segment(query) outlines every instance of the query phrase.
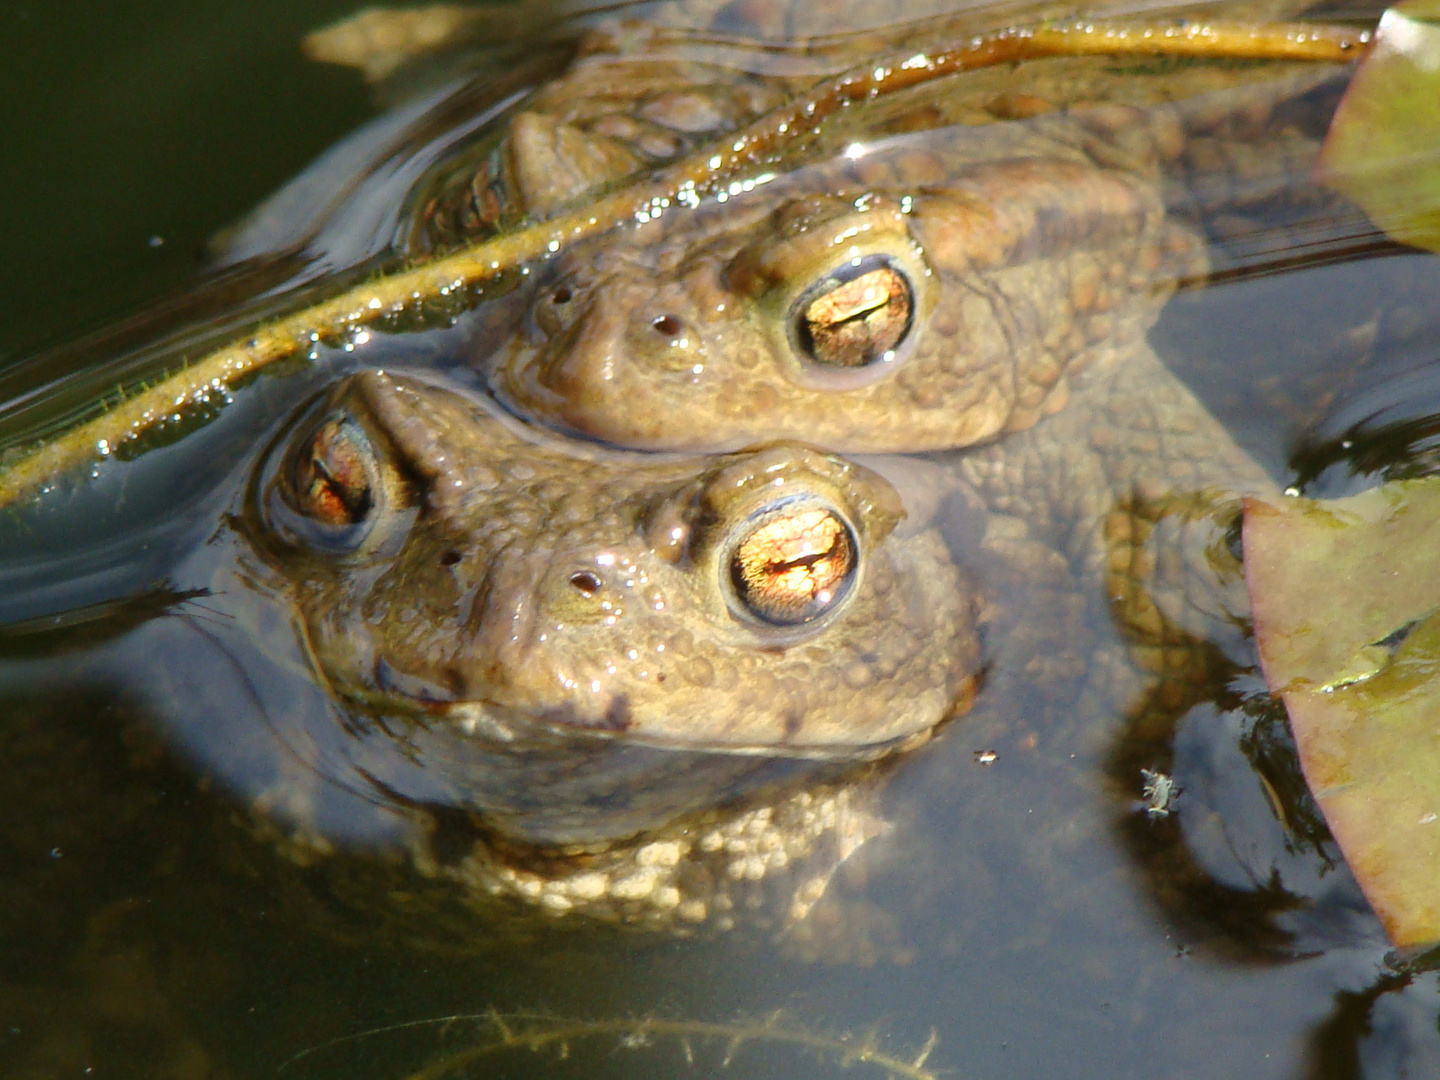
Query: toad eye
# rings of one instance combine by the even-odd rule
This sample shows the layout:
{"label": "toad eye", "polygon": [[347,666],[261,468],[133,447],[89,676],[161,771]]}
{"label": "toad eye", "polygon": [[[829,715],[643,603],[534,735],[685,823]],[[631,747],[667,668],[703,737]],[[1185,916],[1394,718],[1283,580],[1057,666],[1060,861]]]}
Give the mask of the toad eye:
{"label": "toad eye", "polygon": [[816,363],[835,368],[862,368],[883,360],[890,360],[911,329],[915,304],[913,289],[907,277],[882,254],[852,260],[828,274],[802,295],[791,313],[792,331],[800,352]]}
{"label": "toad eye", "polygon": [[790,627],[808,622],[834,609],[848,591],[856,576],[858,546],[850,526],[833,510],[803,502],[787,502],[757,513],[730,554],[730,574],[735,598],[750,615],[766,623]]}
{"label": "toad eye", "polygon": [[274,474],[264,506],[269,523],[288,541],[335,553],[355,551],[369,534],[384,498],[379,460],[373,444],[360,424],[347,413],[339,412],[324,417],[290,445]]}
{"label": "toad eye", "polygon": [[368,517],[374,504],[375,453],[369,441],[354,421],[344,415],[326,418],[299,446],[290,464],[289,481],[294,508],[324,526],[342,528],[360,524]]}

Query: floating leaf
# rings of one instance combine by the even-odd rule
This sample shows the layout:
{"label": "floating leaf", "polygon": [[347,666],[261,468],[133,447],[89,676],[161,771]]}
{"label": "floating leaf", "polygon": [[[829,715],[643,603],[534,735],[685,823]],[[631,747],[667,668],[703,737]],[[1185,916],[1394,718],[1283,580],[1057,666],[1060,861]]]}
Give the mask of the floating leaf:
{"label": "floating leaf", "polygon": [[1440,252],[1440,0],[1409,0],[1386,11],[1377,28],[1375,45],[1358,70],[1335,115],[1321,155],[1318,178],[1355,201],[1393,239]]}
{"label": "floating leaf", "polygon": [[1440,942],[1440,543],[1440,478],[1395,482],[1347,499],[1323,502],[1296,498],[1277,506],[1253,499],[1246,506],[1244,530],[1245,562],[1261,659],[1268,684],[1285,701],[1307,781],[1364,892],[1397,946]]}

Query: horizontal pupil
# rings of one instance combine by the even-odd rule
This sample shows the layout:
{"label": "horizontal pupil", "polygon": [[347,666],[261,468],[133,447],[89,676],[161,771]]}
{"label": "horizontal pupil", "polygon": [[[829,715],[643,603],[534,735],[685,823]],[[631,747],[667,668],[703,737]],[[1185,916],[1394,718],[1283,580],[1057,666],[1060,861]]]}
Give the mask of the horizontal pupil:
{"label": "horizontal pupil", "polygon": [[821,326],[834,325],[863,316],[892,302],[896,297],[895,273],[885,268],[870,272],[837,287],[810,305],[806,318],[813,323]]}
{"label": "horizontal pupil", "polygon": [[813,359],[828,366],[857,368],[869,365],[897,347],[909,331],[912,312],[911,294],[906,279],[892,267],[884,264],[865,271],[863,262],[856,277],[837,281],[821,295],[806,305],[796,330],[801,348]]}
{"label": "horizontal pupil", "polygon": [[309,515],[328,525],[348,525],[364,519],[371,509],[373,500],[366,463],[366,450],[344,420],[330,420],[312,434],[295,488],[304,494],[305,509]]}
{"label": "horizontal pupil", "polygon": [[832,553],[829,551],[801,556],[787,560],[778,560],[770,564],[769,570],[773,574],[781,574],[796,570],[813,568],[824,560],[830,558]]}
{"label": "horizontal pupil", "polygon": [[784,624],[799,624],[817,616],[835,600],[854,567],[854,549],[848,530],[841,521],[826,509],[811,509],[766,523],[755,529],[737,548],[730,567],[738,595],[755,614],[768,621]]}

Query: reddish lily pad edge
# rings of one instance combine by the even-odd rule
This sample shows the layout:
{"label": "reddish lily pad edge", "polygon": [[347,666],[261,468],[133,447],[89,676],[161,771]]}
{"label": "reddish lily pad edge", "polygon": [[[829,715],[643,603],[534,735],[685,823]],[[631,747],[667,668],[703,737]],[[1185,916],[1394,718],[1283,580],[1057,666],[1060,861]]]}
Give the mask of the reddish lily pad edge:
{"label": "reddish lily pad edge", "polygon": [[1364,893],[1396,946],[1423,946],[1440,942],[1440,545],[1434,541],[1440,524],[1440,478],[1391,483],[1354,497],[1326,502],[1291,497],[1276,505],[1255,498],[1247,501],[1244,524],[1245,565],[1261,662],[1268,685],[1285,702],[1306,780]]}

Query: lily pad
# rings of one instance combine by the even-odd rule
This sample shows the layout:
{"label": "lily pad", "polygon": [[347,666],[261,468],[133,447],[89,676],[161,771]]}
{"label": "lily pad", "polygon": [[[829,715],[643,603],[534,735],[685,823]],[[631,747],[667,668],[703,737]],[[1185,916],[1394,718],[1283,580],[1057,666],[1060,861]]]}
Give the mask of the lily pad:
{"label": "lily pad", "polygon": [[1244,532],[1246,576],[1253,604],[1256,637],[1267,682],[1285,701],[1306,779],[1356,877],[1395,945],[1408,946],[1440,942],[1440,543],[1440,478],[1395,482],[1354,497],[1331,501],[1287,499],[1279,506],[1253,499],[1246,506]]}
{"label": "lily pad", "polygon": [[1377,28],[1375,44],[1359,68],[1334,117],[1319,161],[1319,180],[1351,198],[1363,208],[1377,226],[1393,239],[1440,252],[1440,0],[1410,0],[1386,11]]}

